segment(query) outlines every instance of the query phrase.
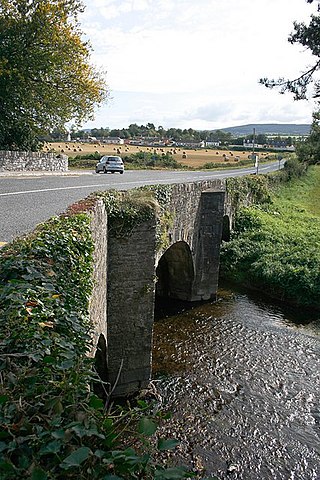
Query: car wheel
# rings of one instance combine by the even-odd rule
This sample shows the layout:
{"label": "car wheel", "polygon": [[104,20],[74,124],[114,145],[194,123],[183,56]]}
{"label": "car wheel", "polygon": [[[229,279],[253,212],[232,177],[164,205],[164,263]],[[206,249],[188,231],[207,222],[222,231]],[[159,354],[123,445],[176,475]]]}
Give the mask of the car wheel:
{"label": "car wheel", "polygon": [[125,172],[121,171],[120,170],[120,174],[123,174]]}

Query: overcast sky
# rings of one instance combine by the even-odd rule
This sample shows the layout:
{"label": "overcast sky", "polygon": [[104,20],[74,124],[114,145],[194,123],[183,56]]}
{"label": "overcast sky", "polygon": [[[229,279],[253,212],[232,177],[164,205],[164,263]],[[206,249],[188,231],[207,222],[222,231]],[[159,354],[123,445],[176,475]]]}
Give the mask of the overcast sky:
{"label": "overcast sky", "polygon": [[105,70],[111,97],[106,105],[97,110],[94,121],[88,122],[83,126],[89,128],[98,127],[123,128],[132,123],[143,124],[150,122],[156,126],[201,129],[214,129],[250,123],[310,123],[314,107],[311,101],[294,101],[291,94],[282,95],[258,84],[259,77],[283,77],[293,78],[301,73],[305,67],[312,64],[312,56],[300,46],[291,44],[286,40],[293,29],[293,20],[308,22],[311,14],[316,13],[317,1],[310,5],[303,0],[85,0],[86,9],[81,18],[81,26],[93,46],[92,60],[95,65]]}

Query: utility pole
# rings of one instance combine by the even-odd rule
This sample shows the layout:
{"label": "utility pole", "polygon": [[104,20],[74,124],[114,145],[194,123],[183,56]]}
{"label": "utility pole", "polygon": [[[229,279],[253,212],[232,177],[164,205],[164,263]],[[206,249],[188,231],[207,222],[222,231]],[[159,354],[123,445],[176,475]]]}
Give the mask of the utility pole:
{"label": "utility pole", "polygon": [[255,137],[256,131],[254,127],[253,129],[253,137],[252,148],[253,146],[252,153],[252,158],[254,162],[254,165],[256,169],[256,173],[258,176],[259,164],[259,159],[258,155],[255,154]]}
{"label": "utility pole", "polygon": [[254,127],[253,129],[253,134],[252,149],[252,160],[255,161],[255,134],[256,132]]}

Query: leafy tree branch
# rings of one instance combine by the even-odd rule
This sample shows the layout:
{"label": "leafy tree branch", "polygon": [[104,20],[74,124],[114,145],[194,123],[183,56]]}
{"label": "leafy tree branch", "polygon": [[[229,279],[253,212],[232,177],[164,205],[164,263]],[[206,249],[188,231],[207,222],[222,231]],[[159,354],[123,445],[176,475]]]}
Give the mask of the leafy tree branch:
{"label": "leafy tree branch", "polygon": [[78,16],[83,10],[83,4],[78,0],[15,0],[0,0],[0,149],[36,150],[39,146],[39,136],[55,128],[63,129],[66,122],[71,120],[80,125],[84,120],[92,118],[95,106],[106,100],[108,93],[103,72],[96,70],[90,63],[90,45],[82,39],[82,32],[79,25]]}
{"label": "leafy tree branch", "polygon": [[[295,100],[307,99],[307,94],[308,88],[313,82],[314,86],[314,91],[313,98],[320,98],[320,82],[314,79],[314,75],[320,68],[320,15],[311,15],[311,19],[309,24],[294,22],[294,30],[289,36],[288,41],[292,44],[300,44],[311,52],[316,58],[312,66],[308,68],[300,75],[296,78],[292,79],[286,79],[283,77],[276,79],[261,78],[258,82],[269,88],[279,88],[281,94],[288,92],[293,94]],[[310,4],[314,0],[307,0]]]}

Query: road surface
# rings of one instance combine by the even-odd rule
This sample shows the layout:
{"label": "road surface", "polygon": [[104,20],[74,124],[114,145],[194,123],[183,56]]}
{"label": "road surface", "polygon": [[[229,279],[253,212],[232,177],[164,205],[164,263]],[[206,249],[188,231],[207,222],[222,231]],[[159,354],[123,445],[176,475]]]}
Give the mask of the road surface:
{"label": "road surface", "polygon": [[[219,178],[224,178],[255,173],[255,167],[242,169],[211,171],[186,171],[128,170],[123,175],[113,174],[97,174],[90,171],[80,172],[68,172],[68,175],[48,174],[1,174],[0,179],[0,246],[16,237],[31,231],[40,223],[55,215],[65,211],[67,207],[77,201],[86,197],[92,192],[113,189],[126,190],[144,185],[182,183]],[[259,166],[259,173],[265,173],[279,169],[279,162]]]}

